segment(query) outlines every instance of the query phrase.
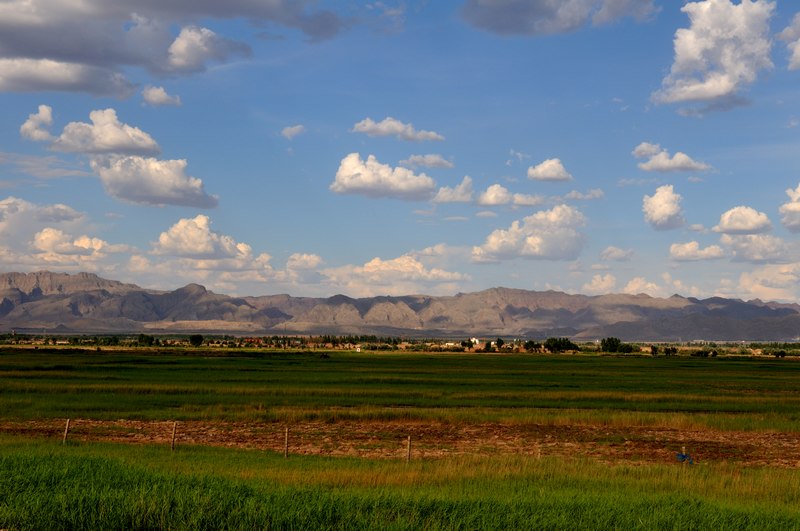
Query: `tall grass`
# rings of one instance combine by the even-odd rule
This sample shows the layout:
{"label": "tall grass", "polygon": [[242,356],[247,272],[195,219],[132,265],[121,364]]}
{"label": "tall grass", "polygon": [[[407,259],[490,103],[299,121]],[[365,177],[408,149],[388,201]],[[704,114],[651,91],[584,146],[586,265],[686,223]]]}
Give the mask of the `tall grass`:
{"label": "tall grass", "polygon": [[293,457],[287,460],[276,454],[215,448],[183,447],[174,453],[159,447],[100,444],[56,444],[6,436],[0,439],[0,528],[27,529],[461,529],[800,529],[800,478],[795,470],[739,469],[729,465],[679,466],[607,466],[579,459],[539,459],[516,456],[489,458],[464,457],[415,462]]}

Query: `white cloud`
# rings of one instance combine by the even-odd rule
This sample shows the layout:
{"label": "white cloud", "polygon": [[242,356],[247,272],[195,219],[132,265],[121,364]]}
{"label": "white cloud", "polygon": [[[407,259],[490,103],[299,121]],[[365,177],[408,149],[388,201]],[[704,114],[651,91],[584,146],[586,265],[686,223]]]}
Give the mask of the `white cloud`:
{"label": "white cloud", "polygon": [[516,193],[512,193],[500,184],[492,184],[484,192],[480,194],[477,201],[478,205],[485,206],[495,206],[512,204],[516,206],[535,206],[544,203],[545,199],[540,196]]}
{"label": "white cloud", "polygon": [[460,184],[454,187],[441,187],[433,199],[433,203],[454,203],[459,202],[464,203],[472,201],[473,197],[472,179],[469,176],[465,176]]}
{"label": "white cloud", "polygon": [[766,232],[771,230],[771,224],[767,215],[750,207],[744,206],[737,206],[727,211],[721,215],[719,224],[712,229],[713,231],[728,234],[754,234]]}
{"label": "white cloud", "polygon": [[423,130],[417,131],[411,123],[407,124],[391,117],[386,118],[380,122],[375,122],[369,117],[353,125],[352,131],[366,134],[372,137],[393,136],[401,140],[414,141],[440,141],[445,140],[443,136],[436,132]]}
{"label": "white cloud", "polygon": [[378,257],[374,258],[362,266],[350,265],[321,271],[325,278],[324,282],[352,296],[403,295],[431,291],[435,292],[452,293],[457,287],[459,282],[469,280],[469,276],[461,273],[448,271],[438,268],[429,268],[409,253],[393,259],[385,260]]}
{"label": "white cloud", "polygon": [[616,285],[616,278],[611,273],[603,275],[599,274],[594,275],[589,283],[583,285],[582,290],[584,293],[596,295],[597,294],[604,294],[611,293],[614,289]]}
{"label": "white cloud", "polygon": [[730,249],[736,261],[759,262],[771,262],[784,261],[787,257],[788,253],[788,249],[785,242],[780,238],[767,234],[723,234],[720,239],[721,243]]}
{"label": "white cloud", "polygon": [[23,138],[35,141],[49,141],[53,138],[49,130],[53,123],[52,112],[52,107],[45,105],[39,105],[38,112],[30,115],[20,128],[20,133]]}
{"label": "white cloud", "polygon": [[702,249],[697,241],[682,243],[675,243],[670,246],[670,256],[673,260],[682,261],[691,261],[710,260],[722,258],[725,256],[723,249],[717,245],[712,245]]}
{"label": "white cloud", "polygon": [[707,171],[712,169],[710,165],[696,161],[684,153],[678,151],[671,157],[668,151],[657,144],[643,142],[636,147],[632,153],[637,158],[645,158],[649,160],[638,164],[639,168],[646,171],[667,172],[690,171]]}
{"label": "white cloud", "polygon": [[139,129],[120,122],[114,109],[109,108],[104,110],[95,110],[90,113],[91,124],[80,122],[70,122],[64,129],[62,133],[52,144],[52,148],[59,151],[89,154],[136,154],[143,155],[159,153],[160,149],[158,145],[150,135]]}
{"label": "white cloud", "polygon": [[334,181],[330,186],[331,191],[340,194],[359,194],[374,198],[387,197],[409,200],[422,200],[430,198],[436,187],[435,181],[423,173],[418,175],[407,169],[401,167],[393,168],[376,160],[375,155],[369,155],[366,161],[362,160],[359,153],[352,153],[342,159]]}
{"label": "white cloud", "polygon": [[296,125],[284,127],[281,132],[281,135],[285,138],[289,140],[293,139],[297,136],[304,133],[306,130],[305,126],[301,124]]}
{"label": "white cloud", "polygon": [[314,254],[294,253],[289,258],[287,262],[287,269],[296,271],[303,270],[312,270],[317,268],[324,262],[320,256]]}
{"label": "white cloud", "polygon": [[211,208],[217,205],[219,199],[206,193],[202,180],[185,174],[187,164],[186,160],[163,160],[134,156],[98,158],[91,160],[92,169],[99,175],[107,193],[115,198],[130,202],[156,206],[173,205]]}
{"label": "white cloud", "polygon": [[790,201],[782,205],[778,211],[783,215],[781,222],[790,231],[795,233],[800,232],[800,185],[795,189],[787,189],[785,193],[789,196]]}
{"label": "white cloud", "polygon": [[604,197],[604,192],[600,189],[592,189],[584,193],[574,190],[565,195],[564,198],[568,200],[591,200],[600,199]]}
{"label": "white cloud", "polygon": [[794,15],[794,17],[791,24],[780,33],[778,34],[778,38],[786,43],[786,45],[790,53],[789,66],[790,71],[800,69],[800,13]]}
{"label": "white cloud", "polygon": [[416,167],[420,166],[432,168],[453,168],[454,164],[443,157],[439,154],[427,154],[425,155],[413,155],[406,159],[400,161],[400,165],[408,167]]}
{"label": "white cloud", "polygon": [[601,252],[600,256],[601,260],[606,261],[616,261],[620,262],[624,261],[628,261],[632,258],[634,253],[632,249],[625,250],[614,246],[608,246],[605,250]]}
{"label": "white cloud", "polygon": [[146,85],[142,92],[143,99],[148,105],[155,106],[182,106],[181,98],[178,96],[169,95],[163,87],[159,86]]}
{"label": "white cloud", "polygon": [[655,297],[663,296],[663,289],[655,283],[647,281],[644,277],[635,277],[627,283],[623,289],[623,293],[634,295],[641,294],[646,294]]}
{"label": "white cloud", "polygon": [[[76,91],[123,97],[131,94],[134,87],[121,73],[139,67],[156,74],[190,72],[202,69],[208,60],[225,60],[233,54],[247,53],[246,46],[209,33],[208,29],[182,25],[189,21],[216,19],[245,19],[260,25],[267,24],[271,27],[298,28],[314,41],[335,36],[346,23],[331,10],[316,10],[312,0],[271,0],[267,2],[248,0],[230,0],[223,3],[178,1],[156,2],[145,0],[83,0],[78,2],[53,0],[4,0],[0,5],[0,91],[30,91],[43,90]],[[177,26],[181,33],[176,39],[172,33]]]}
{"label": "white cloud", "polygon": [[13,196],[0,200],[0,245],[21,249],[25,246],[35,232],[39,231],[46,227],[55,225],[64,230],[71,230],[78,229],[85,221],[85,215],[64,204],[39,205]]}
{"label": "white cloud", "polygon": [[534,36],[575,31],[591,22],[595,26],[608,24],[623,18],[631,17],[639,21],[647,19],[658,11],[652,0],[575,0],[565,1],[543,0],[506,0],[501,2],[480,0],[468,0],[462,9],[462,15],[468,23],[482,29],[504,35],[527,35]]}
{"label": "white cloud", "polygon": [[490,206],[505,205],[511,203],[513,200],[513,194],[506,188],[499,184],[492,184],[485,191],[480,194],[477,200],[477,204],[484,206]]}
{"label": "white cloud", "polygon": [[211,229],[211,221],[209,217],[201,214],[193,218],[185,218],[181,219],[166,231],[161,233],[153,248],[153,253],[159,255],[167,255],[190,258],[203,259],[246,258],[252,257],[252,248],[244,243],[238,243],[230,236],[219,234]]}
{"label": "white cloud", "polygon": [[126,97],[133,93],[135,86],[121,74],[101,67],[57,61],[48,59],[6,58],[0,57],[0,92],[30,92],[51,91],[86,92],[99,96]]}
{"label": "white cloud", "polygon": [[60,255],[83,255],[96,260],[104,257],[106,253],[112,253],[127,252],[130,248],[124,245],[111,245],[99,238],[84,235],[74,238],[62,230],[50,227],[46,227],[35,234],[31,246],[35,249],[48,255],[47,261],[51,262],[64,260]]}
{"label": "white cloud", "polygon": [[707,0],[687,3],[680,9],[690,17],[690,27],[677,30],[674,41],[675,57],[670,73],[663,81],[663,88],[652,96],[657,103],[705,102],[714,105],[727,102],[735,102],[744,87],[754,82],[760,70],[771,68],[769,22],[776,4],[767,0],[745,0],[737,4],[727,0]]}
{"label": "white cloud", "polygon": [[668,230],[680,227],[685,223],[682,211],[680,207],[681,196],[673,191],[673,185],[664,185],[657,188],[653,196],[649,196],[645,195],[643,199],[643,210],[645,219],[651,226],[657,230]]}
{"label": "white cloud", "polygon": [[748,298],[757,298],[770,301],[787,301],[796,302],[800,297],[800,263],[789,263],[791,264],[768,265],[742,273],[739,280],[739,291],[747,294]]}
{"label": "white cloud", "polygon": [[196,26],[189,26],[181,29],[180,33],[169,47],[167,64],[169,70],[181,72],[196,72],[205,70],[206,64],[211,61],[218,61],[223,62],[231,55],[249,55],[249,49],[246,45],[222,38],[210,29]]}
{"label": "white cloud", "polygon": [[529,167],[527,171],[527,175],[529,179],[543,181],[567,181],[573,178],[571,174],[564,167],[560,159],[559,158],[548,159],[537,165]]}
{"label": "white cloud", "polygon": [[473,247],[472,260],[478,262],[489,262],[501,259],[522,257],[535,259],[568,260],[577,258],[583,246],[584,236],[579,229],[585,225],[586,219],[580,211],[568,205],[559,205],[550,210],[540,211],[519,221],[514,221],[508,229],[497,229],[490,234],[483,245]]}

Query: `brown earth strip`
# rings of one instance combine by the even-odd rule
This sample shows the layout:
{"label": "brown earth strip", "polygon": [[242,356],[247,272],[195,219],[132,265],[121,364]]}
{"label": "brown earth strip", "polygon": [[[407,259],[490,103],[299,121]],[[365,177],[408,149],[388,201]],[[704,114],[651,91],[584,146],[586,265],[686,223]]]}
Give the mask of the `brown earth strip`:
{"label": "brown earth strip", "polygon": [[[405,458],[407,436],[412,436],[412,455],[414,459],[464,455],[510,455],[585,457],[605,462],[638,464],[659,463],[678,463],[675,456],[684,446],[696,462],[734,462],[746,466],[767,466],[800,469],[800,434],[779,432],[739,432],[708,430],[682,430],[653,427],[625,427],[594,425],[554,426],[550,425],[485,423],[475,424],[455,424],[428,422],[339,421],[335,422],[305,421],[289,425],[289,454],[343,456],[371,458]],[[286,424],[185,421],[177,424],[176,445],[205,445],[265,450],[283,453]],[[173,422],[161,421],[71,419],[69,440],[170,445]],[[63,435],[66,420],[51,419],[38,421],[0,420],[0,433],[60,439]]]}

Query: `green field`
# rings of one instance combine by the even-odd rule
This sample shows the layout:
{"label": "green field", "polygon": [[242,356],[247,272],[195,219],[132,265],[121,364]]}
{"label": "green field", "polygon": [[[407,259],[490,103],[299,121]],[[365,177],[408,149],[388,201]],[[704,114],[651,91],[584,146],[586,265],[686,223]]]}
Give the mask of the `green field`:
{"label": "green field", "polygon": [[[173,453],[166,444],[120,444],[72,438],[63,446],[59,434],[8,432],[0,434],[0,529],[482,529],[800,529],[800,462],[752,466],[744,459],[711,459],[684,466],[673,460],[637,462],[599,460],[587,455],[520,455],[511,453],[456,455],[414,460],[294,455],[285,460],[280,452],[181,444]],[[706,430],[740,439],[750,432],[762,439],[800,440],[800,362],[773,359],[685,358],[452,354],[418,354],[294,353],[255,351],[124,352],[0,350],[0,420],[9,425],[73,419],[251,423],[276,427],[311,421],[331,426],[356,422],[371,425],[414,423],[460,426],[589,426],[621,433],[651,427],[666,430]],[[596,444],[624,448],[612,438]]]}

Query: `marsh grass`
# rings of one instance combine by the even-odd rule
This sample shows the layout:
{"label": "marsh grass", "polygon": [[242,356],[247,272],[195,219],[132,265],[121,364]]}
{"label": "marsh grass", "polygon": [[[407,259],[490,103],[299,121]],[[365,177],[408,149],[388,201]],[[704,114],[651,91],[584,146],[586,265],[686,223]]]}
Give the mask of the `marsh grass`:
{"label": "marsh grass", "polygon": [[679,466],[609,466],[581,459],[538,459],[519,456],[459,457],[414,462],[297,456],[287,460],[274,453],[202,447],[183,447],[175,453],[161,447],[74,443],[66,445],[9,436],[0,436],[0,529],[237,529],[241,528],[392,529],[791,529],[800,528],[800,478],[795,470],[742,469],[729,465]]}

